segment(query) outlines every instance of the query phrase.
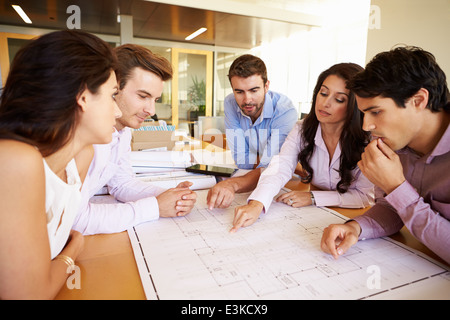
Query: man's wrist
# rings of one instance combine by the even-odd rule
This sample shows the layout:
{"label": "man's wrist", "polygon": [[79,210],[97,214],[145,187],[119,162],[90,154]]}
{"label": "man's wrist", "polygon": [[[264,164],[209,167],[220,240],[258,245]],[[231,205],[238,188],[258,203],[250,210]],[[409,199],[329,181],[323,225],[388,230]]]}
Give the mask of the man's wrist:
{"label": "man's wrist", "polygon": [[250,200],[248,203],[248,205],[252,205],[250,206],[256,207],[262,210],[263,208],[264,210],[264,204],[261,202],[257,200]]}
{"label": "man's wrist", "polygon": [[348,220],[343,224],[345,224],[351,227],[355,230],[355,234],[359,237],[362,231],[362,229],[360,225],[356,220],[352,219]]}
{"label": "man's wrist", "polygon": [[235,192],[233,193],[237,193],[239,192],[241,187],[239,183],[239,179],[235,178],[229,178],[221,182],[224,183],[226,185],[227,185]]}
{"label": "man's wrist", "polygon": [[387,188],[384,190],[387,196],[388,195],[391,193],[406,181],[407,180],[403,178],[403,179],[400,183],[396,183],[393,187],[389,188]]}

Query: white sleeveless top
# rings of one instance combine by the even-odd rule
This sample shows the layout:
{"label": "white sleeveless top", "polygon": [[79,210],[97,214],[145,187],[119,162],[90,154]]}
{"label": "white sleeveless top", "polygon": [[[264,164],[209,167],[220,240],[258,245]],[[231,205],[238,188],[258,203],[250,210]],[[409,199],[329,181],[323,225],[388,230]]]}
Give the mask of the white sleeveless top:
{"label": "white sleeveless top", "polygon": [[78,211],[81,195],[80,191],[81,185],[81,181],[74,158],[69,162],[66,168],[67,179],[67,183],[60,179],[50,168],[44,158],[45,178],[45,201],[48,233],[52,259],[58,255],[64,247],[67,241]]}

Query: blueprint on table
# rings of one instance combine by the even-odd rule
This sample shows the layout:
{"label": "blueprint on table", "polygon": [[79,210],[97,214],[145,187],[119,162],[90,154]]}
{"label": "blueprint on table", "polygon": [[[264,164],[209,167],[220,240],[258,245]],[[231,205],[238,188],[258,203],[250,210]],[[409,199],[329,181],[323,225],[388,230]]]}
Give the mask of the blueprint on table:
{"label": "blueprint on table", "polygon": [[388,238],[360,241],[337,260],[321,251],[320,244],[323,229],[333,223],[343,223],[347,218],[330,209],[310,206],[296,209],[281,203],[273,203],[268,213],[262,214],[256,223],[233,234],[229,233],[232,223],[235,206],[245,204],[248,194],[238,194],[231,208],[208,210],[206,204],[207,191],[199,191],[196,206],[187,217],[166,219],[145,223],[128,230],[141,279],[147,299],[284,299],[408,299],[412,298],[427,299],[450,299],[450,273],[447,267],[416,251]]}

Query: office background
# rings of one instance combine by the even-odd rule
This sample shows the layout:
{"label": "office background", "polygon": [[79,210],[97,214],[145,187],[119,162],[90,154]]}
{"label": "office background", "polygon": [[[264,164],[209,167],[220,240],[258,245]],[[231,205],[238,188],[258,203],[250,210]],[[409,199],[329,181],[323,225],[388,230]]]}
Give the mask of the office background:
{"label": "office background", "polygon": [[[16,52],[28,39],[51,31],[63,29],[78,24],[79,28],[97,35],[114,46],[129,42],[143,45],[169,59],[174,66],[175,73],[173,80],[166,83],[161,101],[157,106],[158,117],[180,128],[192,129],[192,124],[201,116],[223,116],[223,98],[232,91],[227,76],[229,66],[236,57],[245,53],[257,54],[266,62],[271,89],[288,95],[294,102],[300,115],[309,113],[312,91],[319,73],[334,63],[351,61],[364,66],[376,53],[387,50],[398,44],[416,45],[432,52],[446,74],[450,74],[450,51],[447,33],[450,28],[450,0],[253,0],[200,0],[192,1],[170,0],[151,1],[137,0],[24,0],[20,1],[2,0],[0,4],[0,52],[1,84],[5,81],[10,62]],[[12,8],[12,4],[19,4],[32,20],[31,24],[24,22]],[[208,30],[191,40],[185,40],[186,36],[203,26]],[[75,4],[75,9],[68,8]]]}

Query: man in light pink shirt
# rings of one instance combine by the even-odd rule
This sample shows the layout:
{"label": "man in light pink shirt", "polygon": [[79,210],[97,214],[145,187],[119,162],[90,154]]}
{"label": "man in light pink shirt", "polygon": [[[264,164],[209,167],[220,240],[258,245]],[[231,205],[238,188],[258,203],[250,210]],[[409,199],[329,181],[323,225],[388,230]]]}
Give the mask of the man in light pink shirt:
{"label": "man in light pink shirt", "polygon": [[358,107],[364,114],[363,129],[371,132],[373,140],[366,148],[358,165],[365,176],[377,186],[377,203],[363,215],[342,225],[332,225],[325,229],[321,243],[322,249],[336,258],[343,254],[359,240],[387,236],[397,232],[405,225],[411,233],[415,237],[448,263],[450,263],[450,155],[450,96],[444,72],[440,69],[431,53],[414,47],[410,48],[398,48],[378,55],[351,81],[349,88],[357,94]]}
{"label": "man in light pink shirt", "polygon": [[[73,229],[87,235],[101,233],[111,233],[120,232],[143,222],[156,220],[162,217],[173,217],[186,215],[191,211],[196,201],[196,193],[187,188],[192,184],[188,182],[182,182],[175,188],[166,190],[138,180],[133,175],[130,158],[131,144],[131,128],[138,129],[146,118],[155,114],[155,103],[160,97],[163,90],[163,82],[172,78],[172,68],[169,62],[164,58],[154,54],[146,48],[137,45],[127,44],[114,49],[119,61],[119,92],[115,99],[122,113],[122,117],[116,120],[115,130],[111,144],[105,145],[95,145],[95,154],[82,188],[82,202]],[[117,203],[96,203],[90,200],[105,184]]]}

